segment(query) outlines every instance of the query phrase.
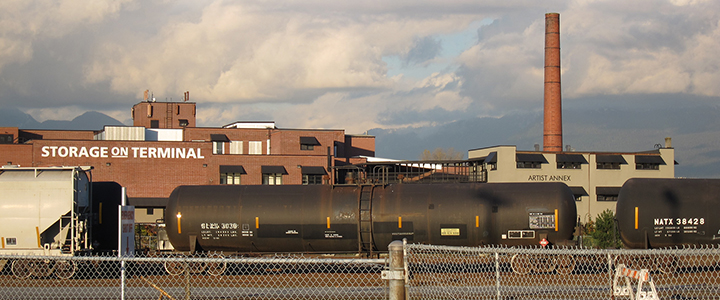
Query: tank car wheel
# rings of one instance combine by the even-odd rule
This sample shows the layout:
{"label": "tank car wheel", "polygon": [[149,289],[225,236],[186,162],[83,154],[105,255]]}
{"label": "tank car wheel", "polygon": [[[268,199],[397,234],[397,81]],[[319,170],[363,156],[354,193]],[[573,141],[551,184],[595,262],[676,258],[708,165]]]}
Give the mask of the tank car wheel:
{"label": "tank car wheel", "polygon": [[[226,271],[227,267],[227,263],[224,261],[220,262],[213,262],[207,263],[207,273],[214,276],[218,276],[223,274]],[[219,259],[224,259],[224,256],[220,254],[213,254],[209,256],[208,257],[208,258]]]}
{"label": "tank car wheel", "polygon": [[[173,275],[173,276],[180,275],[185,273],[187,267],[187,263],[184,261],[167,261],[164,263],[164,267],[168,274]],[[172,258],[181,259],[186,257],[183,255],[177,255],[173,256],[169,256],[168,258]]]}
{"label": "tank car wheel", "polygon": [[561,254],[554,257],[555,270],[560,274],[567,275],[573,272],[576,264],[575,259],[572,255],[565,254]]}
{"label": "tank car wheel", "polygon": [[38,277],[46,277],[51,275],[53,271],[49,260],[32,260],[32,265],[31,272],[33,276]]}
{"label": "tank car wheel", "polygon": [[206,263],[202,262],[188,262],[187,265],[188,269],[191,274],[199,274],[206,270],[207,266]]}
{"label": "tank car wheel", "polygon": [[532,265],[532,257],[528,254],[515,254],[511,259],[510,264],[512,269],[514,273],[521,275],[525,275],[529,273],[532,268],[531,263]]}
{"label": "tank car wheel", "polygon": [[53,268],[53,273],[54,271],[55,276],[61,279],[70,279],[75,273],[77,268],[74,262],[70,261],[62,260],[56,262]]}
{"label": "tank car wheel", "polygon": [[18,278],[27,278],[31,276],[32,272],[33,264],[28,260],[16,260],[12,262],[12,264],[11,269],[14,276]]}
{"label": "tank car wheel", "polygon": [[538,273],[550,273],[554,271],[556,267],[554,259],[551,255],[543,254],[539,255],[532,255],[530,265],[533,270]]}

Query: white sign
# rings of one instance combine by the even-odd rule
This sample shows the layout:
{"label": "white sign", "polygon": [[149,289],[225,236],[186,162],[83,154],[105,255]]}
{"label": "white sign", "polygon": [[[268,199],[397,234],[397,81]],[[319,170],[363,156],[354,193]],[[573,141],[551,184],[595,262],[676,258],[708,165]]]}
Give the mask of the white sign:
{"label": "white sign", "polygon": [[135,225],[134,221],[135,217],[134,211],[134,206],[119,206],[120,220],[120,231],[119,252],[121,256],[133,256],[135,248]]}
{"label": "white sign", "polygon": [[186,148],[164,147],[86,147],[64,146],[43,146],[41,156],[44,157],[59,157],[82,158],[80,157],[93,158],[169,158],[192,159],[202,159],[206,158],[201,153],[201,148]]}

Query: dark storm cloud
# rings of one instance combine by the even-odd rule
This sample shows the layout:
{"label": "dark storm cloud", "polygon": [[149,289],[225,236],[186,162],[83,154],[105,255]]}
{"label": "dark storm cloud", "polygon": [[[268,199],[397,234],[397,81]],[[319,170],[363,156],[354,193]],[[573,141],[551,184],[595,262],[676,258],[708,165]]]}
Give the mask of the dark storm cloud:
{"label": "dark storm cloud", "polygon": [[403,63],[405,66],[421,64],[430,60],[434,59],[435,57],[439,56],[442,50],[442,42],[429,36],[421,38],[416,38],[412,49],[405,55]]}

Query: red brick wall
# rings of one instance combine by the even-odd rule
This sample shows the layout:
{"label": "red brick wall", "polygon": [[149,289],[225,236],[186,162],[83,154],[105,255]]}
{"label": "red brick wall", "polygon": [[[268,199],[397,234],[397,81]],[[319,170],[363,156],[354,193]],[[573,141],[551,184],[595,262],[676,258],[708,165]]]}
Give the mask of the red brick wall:
{"label": "red brick wall", "polygon": [[93,140],[95,135],[95,131],[87,130],[26,130],[24,129],[19,131],[20,136],[25,138],[27,140],[45,139],[46,140]]}
{"label": "red brick wall", "polygon": [[367,156],[375,156],[375,136],[351,135],[347,135],[345,138],[346,157],[351,157],[360,155]]}
{"label": "red brick wall", "polygon": [[[262,185],[262,176],[261,167],[265,165],[284,166],[289,175],[283,175],[283,184],[302,184],[302,174],[299,166],[318,166],[327,167],[327,157],[323,155],[312,156],[276,155],[212,155],[212,142],[147,142],[125,141],[58,141],[36,140],[32,146],[32,150],[28,149],[24,153],[34,153],[35,166],[89,165],[94,167],[93,174],[93,181],[115,181],[127,188],[128,197],[168,197],[174,188],[180,185],[196,185],[219,184],[219,165],[242,165],[248,174],[241,176],[241,184],[246,185]],[[157,158],[150,158],[150,152],[144,152],[138,149],[133,152],[133,148],[174,148],[195,149],[196,158]],[[113,148],[128,148],[127,157],[113,157]],[[75,157],[70,157],[67,150],[60,151],[60,147],[76,147],[78,151]],[[87,154],[80,151],[83,146],[88,150]],[[51,147],[57,147],[54,156]],[[100,150],[105,149],[104,158]],[[61,153],[67,157],[60,157]]]}
{"label": "red brick wall", "polygon": [[[133,106],[132,110],[133,126],[151,128],[151,120],[158,120],[158,128],[178,129],[183,127],[178,125],[181,118],[189,121],[187,127],[196,127],[196,104],[192,102],[142,102]],[[148,107],[152,107],[152,110],[148,110]],[[152,115],[148,115],[150,111]]]}
{"label": "red brick wall", "polygon": [[28,144],[0,144],[0,165],[19,165],[22,167],[29,167],[33,166],[32,145]]}
{"label": "red brick wall", "polygon": [[0,127],[0,134],[11,134],[13,137],[13,143],[17,143],[17,139],[19,134],[19,131],[17,127]]}
{"label": "red brick wall", "polygon": [[[335,143],[338,142],[342,143],[344,139],[344,132],[340,130],[283,130],[274,132],[271,137],[271,153],[275,154],[298,155],[316,155],[327,156],[327,147],[331,148],[331,153],[333,155]],[[321,145],[315,145],[313,150],[301,150],[300,141],[300,137],[315,137]],[[338,153],[338,155],[343,155],[342,153]]]}

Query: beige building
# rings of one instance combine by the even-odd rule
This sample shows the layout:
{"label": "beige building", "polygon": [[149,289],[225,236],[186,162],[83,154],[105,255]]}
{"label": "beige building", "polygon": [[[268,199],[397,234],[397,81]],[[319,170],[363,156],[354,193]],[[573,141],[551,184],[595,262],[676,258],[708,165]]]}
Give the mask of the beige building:
{"label": "beige building", "polygon": [[645,178],[674,178],[674,151],[668,138],[665,146],[652,151],[615,153],[611,152],[564,152],[518,151],[516,146],[498,146],[469,150],[468,154],[469,160],[482,161],[482,171],[487,182],[541,182],[558,181],[566,183],[574,192],[576,199],[578,216],[583,223],[596,218],[598,214],[607,209],[614,211],[620,188],[627,179],[636,177]]}

